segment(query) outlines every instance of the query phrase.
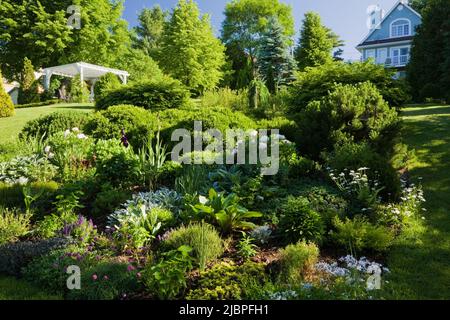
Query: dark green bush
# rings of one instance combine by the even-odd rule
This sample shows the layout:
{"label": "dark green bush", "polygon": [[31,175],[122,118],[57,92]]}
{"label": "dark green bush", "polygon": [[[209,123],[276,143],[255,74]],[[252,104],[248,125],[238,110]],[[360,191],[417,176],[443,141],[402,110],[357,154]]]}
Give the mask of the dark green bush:
{"label": "dark green bush", "polygon": [[48,253],[52,250],[64,247],[67,243],[67,239],[57,238],[52,238],[54,239],[42,240],[35,242],[19,242],[7,244],[0,246],[0,273],[15,276],[20,276],[22,268],[24,267],[33,260]]}
{"label": "dark green bush", "polygon": [[103,262],[86,270],[83,269],[81,275],[81,290],[70,290],[67,295],[68,299],[79,300],[114,300],[135,292],[139,287],[137,272],[135,269],[131,270],[128,269],[128,264],[116,262]]}
{"label": "dark green bush", "polygon": [[105,75],[101,76],[95,84],[94,91],[96,101],[102,98],[106,95],[108,91],[112,90],[119,89],[121,85],[121,83],[119,79],[115,74],[111,73],[106,73]]}
{"label": "dark green bush", "polygon": [[124,188],[132,186],[138,182],[140,171],[139,162],[137,157],[130,148],[121,147],[119,150],[113,149],[115,152],[110,154],[108,158],[97,159],[95,164],[96,172],[96,177],[100,183],[108,183],[115,186],[120,186]]}
{"label": "dark green bush", "polygon": [[350,63],[337,62],[313,68],[309,68],[304,72],[297,73],[297,79],[291,89],[292,100],[291,105],[291,110],[295,113],[305,108],[311,101],[318,100],[325,96],[332,90],[336,83],[341,84],[350,84],[354,85],[368,81],[375,85],[380,92],[385,101],[387,101],[391,107],[396,107],[404,105],[410,98],[404,81],[393,79],[394,72],[369,61],[360,63]]}
{"label": "dark green bush", "polygon": [[103,97],[96,102],[96,108],[99,110],[104,110],[111,106],[118,105],[134,105],[145,109],[156,110],[162,110],[170,108],[178,108],[186,105],[189,101],[189,91],[177,81],[165,79],[167,80],[146,82],[125,86],[122,88],[110,91]]}
{"label": "dark green bush", "polygon": [[36,137],[40,138],[44,134],[48,137],[58,132],[64,131],[68,129],[77,128],[82,128],[88,119],[88,115],[80,112],[55,112],[50,114],[49,114],[30,121],[25,125],[20,134],[20,138],[24,139]]}
{"label": "dark green bush", "polygon": [[295,243],[301,240],[314,241],[321,241],[325,232],[323,219],[317,212],[311,209],[309,201],[303,197],[295,197],[289,196],[282,204],[279,210],[280,215],[278,227],[278,231],[287,243]]}
{"label": "dark green bush", "polygon": [[187,245],[193,249],[192,253],[201,269],[206,267],[207,263],[221,256],[224,250],[222,239],[216,229],[211,225],[204,223],[198,223],[187,226],[188,227],[183,226],[171,232],[168,237],[164,242],[164,244],[173,249],[178,248],[183,245]]}
{"label": "dark green bush", "polygon": [[107,216],[111,214],[123,203],[131,197],[130,192],[126,191],[116,188],[109,184],[102,185],[102,189],[100,192],[95,195],[95,199],[92,205],[92,216],[96,218],[102,218]]}
{"label": "dark green bush", "polygon": [[121,130],[124,129],[127,137],[131,145],[135,147],[140,147],[148,137],[153,136],[157,121],[157,117],[144,109],[138,107],[127,105],[117,105],[100,112],[97,112],[91,116],[84,127],[85,133],[95,139],[121,139]]}
{"label": "dark green bush", "polygon": [[323,151],[331,151],[337,142],[352,140],[356,142],[368,141],[374,146],[379,148],[380,153],[387,154],[392,151],[396,138],[399,133],[399,118],[395,110],[389,107],[375,87],[368,82],[356,85],[336,85],[329,95],[319,101],[314,101],[298,114],[299,136],[299,147],[302,154],[306,154],[313,159],[318,159]]}

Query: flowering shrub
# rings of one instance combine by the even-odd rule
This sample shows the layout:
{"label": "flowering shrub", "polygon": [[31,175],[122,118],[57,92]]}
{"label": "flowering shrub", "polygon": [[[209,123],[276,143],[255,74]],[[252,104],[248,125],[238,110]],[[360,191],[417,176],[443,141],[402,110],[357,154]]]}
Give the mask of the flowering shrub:
{"label": "flowering shrub", "polygon": [[336,299],[342,300],[369,299],[381,298],[382,291],[382,287],[388,284],[388,281],[383,280],[382,276],[389,274],[389,270],[378,263],[371,261],[364,257],[357,259],[349,255],[332,262],[320,262],[316,263],[315,268],[320,275],[319,281],[310,282],[304,282],[295,286],[290,289],[279,287],[266,292],[266,298],[273,300],[317,300],[321,299],[325,300]]}
{"label": "flowering shrub", "polygon": [[82,285],[80,290],[71,290],[68,294],[68,299],[81,300],[112,300],[122,298],[126,298],[128,294],[136,292],[140,288],[139,281],[140,272],[137,269],[126,263],[122,263],[110,261],[105,261],[91,267],[91,268],[82,270],[81,279]]}
{"label": "flowering shrub", "polygon": [[59,168],[59,173],[62,180],[73,179],[81,176],[91,167],[87,157],[89,149],[93,141],[78,129],[75,127],[62,132],[57,133],[50,138],[47,145],[44,150],[46,156],[50,162]]}
{"label": "flowering shrub", "polygon": [[426,210],[422,205],[427,201],[424,197],[424,193],[421,186],[411,185],[407,187],[403,181],[403,188],[400,202],[396,204],[393,203],[379,206],[377,212],[377,219],[383,224],[392,226],[398,229],[400,229],[412,219],[415,218],[420,218],[425,219],[422,215]]}
{"label": "flowering shrub", "polygon": [[330,170],[329,176],[335,183],[337,187],[351,199],[359,201],[367,210],[372,208],[380,202],[379,192],[384,188],[380,187],[378,181],[370,181],[366,172],[369,168],[362,167],[357,170],[358,171],[351,170],[347,173],[348,170],[337,175],[333,174],[333,170]]}
{"label": "flowering shrub", "polygon": [[91,243],[94,239],[97,234],[97,227],[93,223],[91,219],[87,219],[80,215],[76,222],[68,224],[64,226],[61,232],[63,236],[70,237],[74,238],[80,246],[85,246]]}

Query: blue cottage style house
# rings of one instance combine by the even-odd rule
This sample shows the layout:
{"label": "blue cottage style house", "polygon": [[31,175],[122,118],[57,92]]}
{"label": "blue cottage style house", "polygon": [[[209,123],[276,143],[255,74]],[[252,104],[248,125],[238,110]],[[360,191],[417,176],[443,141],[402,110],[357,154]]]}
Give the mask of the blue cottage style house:
{"label": "blue cottage style house", "polygon": [[393,8],[386,14],[381,12],[378,19],[372,18],[370,32],[356,48],[361,52],[363,62],[373,58],[375,63],[384,65],[389,68],[394,68],[398,71],[397,76],[402,78],[405,73],[405,67],[409,61],[412,42],[416,29],[421,23],[422,19],[421,15],[408,5],[408,1],[402,0],[397,2]]}

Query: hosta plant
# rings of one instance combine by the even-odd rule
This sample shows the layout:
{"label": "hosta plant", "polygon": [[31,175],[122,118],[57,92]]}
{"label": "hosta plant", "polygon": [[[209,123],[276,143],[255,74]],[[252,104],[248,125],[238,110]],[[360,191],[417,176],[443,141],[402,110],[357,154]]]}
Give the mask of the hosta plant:
{"label": "hosta plant", "polygon": [[262,213],[249,210],[239,205],[239,199],[237,195],[232,193],[227,196],[223,193],[218,193],[213,189],[209,189],[208,198],[200,197],[200,202],[194,206],[192,208],[198,218],[205,218],[214,222],[219,225],[219,226],[224,233],[229,233],[236,230],[243,229],[253,229],[256,225],[247,219],[262,217]]}

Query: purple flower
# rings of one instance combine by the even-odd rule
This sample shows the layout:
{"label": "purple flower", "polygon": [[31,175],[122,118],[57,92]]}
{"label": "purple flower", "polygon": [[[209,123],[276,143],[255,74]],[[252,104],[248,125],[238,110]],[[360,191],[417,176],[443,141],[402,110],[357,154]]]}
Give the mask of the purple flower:
{"label": "purple flower", "polygon": [[121,142],[124,147],[128,148],[129,144],[128,139],[126,136],[124,127],[121,132],[122,137],[121,138]]}

